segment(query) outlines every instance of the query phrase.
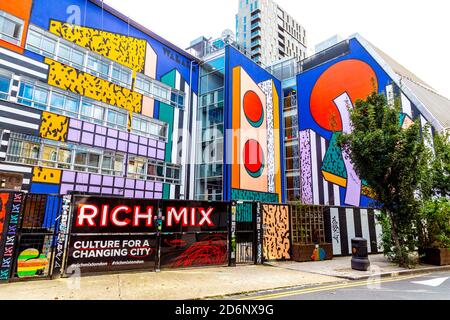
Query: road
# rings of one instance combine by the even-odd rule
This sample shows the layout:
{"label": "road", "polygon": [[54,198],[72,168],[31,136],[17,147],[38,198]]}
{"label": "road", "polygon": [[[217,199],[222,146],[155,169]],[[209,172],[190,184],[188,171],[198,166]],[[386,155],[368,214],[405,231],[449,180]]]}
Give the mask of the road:
{"label": "road", "polygon": [[291,289],[233,297],[233,299],[244,300],[450,300],[450,272],[443,272],[423,275],[407,276],[390,278],[376,279],[368,281],[353,281],[345,283],[315,287]]}

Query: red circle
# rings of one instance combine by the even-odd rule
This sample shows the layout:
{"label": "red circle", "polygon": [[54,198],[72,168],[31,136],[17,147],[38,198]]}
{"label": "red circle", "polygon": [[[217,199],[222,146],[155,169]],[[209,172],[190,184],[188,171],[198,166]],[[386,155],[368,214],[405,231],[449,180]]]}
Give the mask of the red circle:
{"label": "red circle", "polygon": [[259,96],[253,91],[247,91],[244,96],[243,106],[245,115],[248,120],[254,127],[258,127],[262,125],[264,113],[263,109],[263,105]]}
{"label": "red circle", "polygon": [[248,173],[253,177],[260,177],[264,168],[264,157],[263,150],[259,142],[255,140],[249,140],[245,143],[244,150],[244,165]]}

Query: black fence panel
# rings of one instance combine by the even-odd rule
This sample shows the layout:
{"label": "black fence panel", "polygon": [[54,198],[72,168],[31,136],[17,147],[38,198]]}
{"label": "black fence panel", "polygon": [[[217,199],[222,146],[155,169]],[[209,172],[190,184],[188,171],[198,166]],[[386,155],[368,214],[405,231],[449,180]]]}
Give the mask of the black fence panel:
{"label": "black fence panel", "polygon": [[188,201],[154,200],[100,197],[73,195],[71,205],[72,209],[68,232],[69,238],[65,268],[65,275],[131,270],[157,271],[161,268],[175,268],[218,265],[226,265],[228,261],[228,214],[231,209],[230,203]]}
{"label": "black fence panel", "polygon": [[52,267],[54,256],[56,240],[56,236],[58,229],[58,217],[61,211],[62,200],[61,196],[33,194],[26,194],[24,200],[23,208],[19,225],[15,259],[13,266],[12,278],[17,279],[42,278],[50,278],[52,275]]}
{"label": "black fence panel", "polygon": [[256,234],[256,216],[255,203],[251,202],[237,202],[236,205],[236,244],[236,264],[252,264],[256,263],[256,245],[257,241]]}

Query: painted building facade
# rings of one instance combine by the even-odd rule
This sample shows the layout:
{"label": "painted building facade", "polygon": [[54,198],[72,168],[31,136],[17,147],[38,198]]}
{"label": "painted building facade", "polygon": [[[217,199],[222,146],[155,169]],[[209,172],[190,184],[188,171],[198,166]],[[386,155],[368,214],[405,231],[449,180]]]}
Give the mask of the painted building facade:
{"label": "painted building facade", "polygon": [[197,94],[198,68],[195,58],[99,1],[66,0],[56,1],[36,0],[18,1],[3,1],[0,5],[0,118],[1,139],[0,168],[2,179],[10,189],[22,189],[32,193],[55,194],[66,194],[71,191],[86,193],[152,199],[189,198],[189,186],[184,183],[193,171],[188,167],[190,127],[192,104]]}
{"label": "painted building facade", "polygon": [[283,119],[281,82],[232,46],[228,46],[224,49],[216,52],[202,63],[200,70],[199,101],[197,111],[196,161],[197,171],[195,185],[196,200],[229,201],[233,200],[281,203],[285,202],[284,153],[283,137],[281,136]]}
{"label": "painted building facade", "polygon": [[448,99],[432,100],[429,86],[358,35],[353,37],[300,62],[283,60],[281,67],[264,69],[229,44],[199,60],[97,0],[53,1],[41,0],[13,1],[0,3],[0,178],[3,189],[20,189],[35,193],[64,195],[73,191],[89,194],[149,199],[178,199],[210,201],[242,200],[275,203],[298,200],[304,203],[337,206],[368,207],[373,206],[373,193],[367,183],[359,179],[345,153],[336,146],[337,137],[351,128],[346,106],[366,97],[374,90],[385,93],[391,104],[397,97],[403,105],[402,125],[407,126],[420,117],[423,126],[429,122],[437,132],[447,125],[436,119],[437,104],[448,103]]}
{"label": "painted building facade", "polygon": [[389,104],[394,105],[396,100],[400,102],[402,110],[400,125],[407,127],[419,118],[424,131],[427,123],[431,124],[432,133],[443,131],[442,118],[436,119],[435,109],[446,107],[439,102],[435,104],[432,99],[424,99],[414,86],[426,89],[429,97],[439,96],[428,85],[360,36],[357,35],[305,60],[298,66],[300,73],[293,79],[284,80],[285,108],[286,140],[289,141],[287,149],[287,179],[289,200],[300,200],[306,204],[357,207],[375,207],[374,194],[369,185],[358,177],[348,155],[335,143],[340,134],[352,132],[348,108],[353,108],[357,99],[365,99],[373,92],[383,93],[387,98]]}

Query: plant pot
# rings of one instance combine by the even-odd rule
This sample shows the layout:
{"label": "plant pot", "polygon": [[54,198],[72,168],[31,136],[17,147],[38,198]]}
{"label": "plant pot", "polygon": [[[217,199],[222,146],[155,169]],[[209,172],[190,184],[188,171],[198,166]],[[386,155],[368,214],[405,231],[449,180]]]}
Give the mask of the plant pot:
{"label": "plant pot", "polygon": [[[293,244],[293,260],[297,262],[305,262],[323,260],[332,260],[333,256],[333,251],[332,244],[324,243],[319,245],[319,249],[322,249],[321,254],[317,254],[316,248],[316,244]],[[324,258],[319,260],[318,257]]]}
{"label": "plant pot", "polygon": [[450,265],[450,248],[443,248],[439,249],[433,248],[426,248],[428,249],[424,249],[420,250],[420,254],[425,256],[422,259],[423,262],[427,264],[439,266],[443,266]]}

